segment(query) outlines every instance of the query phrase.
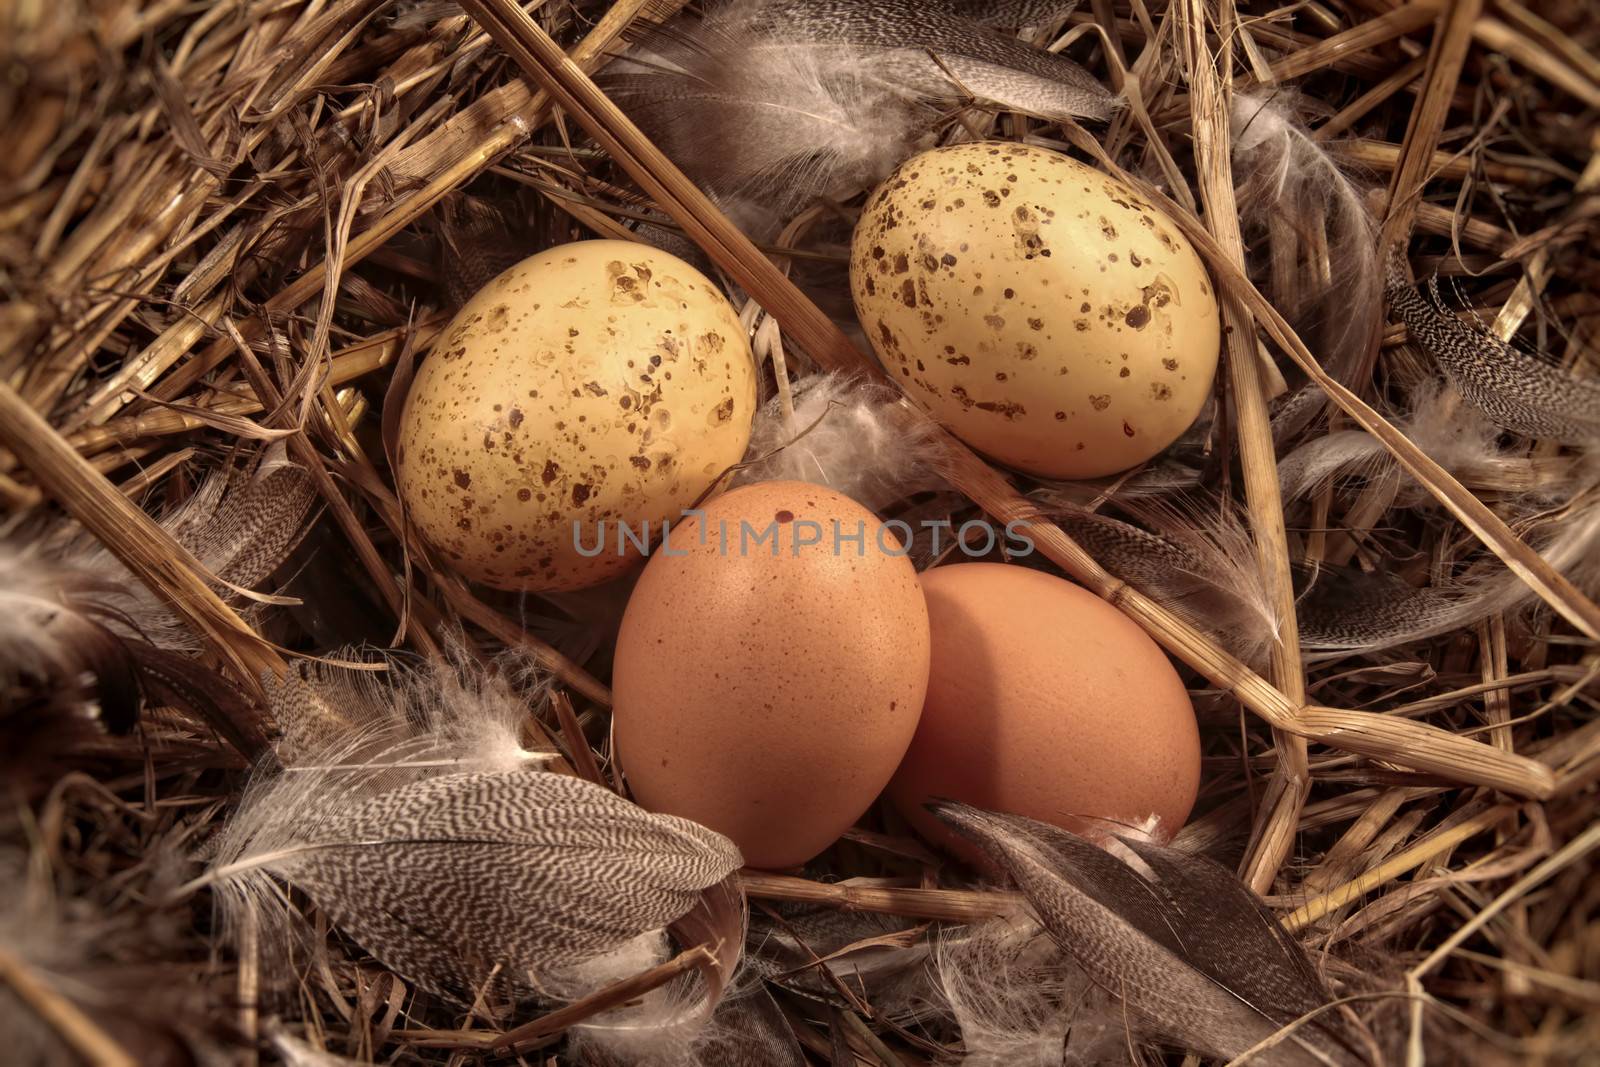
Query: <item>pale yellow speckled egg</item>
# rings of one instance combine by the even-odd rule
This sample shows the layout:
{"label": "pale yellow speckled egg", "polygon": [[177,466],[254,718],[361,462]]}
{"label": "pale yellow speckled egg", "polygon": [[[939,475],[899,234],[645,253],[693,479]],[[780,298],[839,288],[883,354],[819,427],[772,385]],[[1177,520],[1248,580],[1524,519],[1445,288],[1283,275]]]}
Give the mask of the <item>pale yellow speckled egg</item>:
{"label": "pale yellow speckled egg", "polygon": [[1195,421],[1209,394],[1218,361],[1220,324],[1214,288],[1201,261],[1171,219],[1120,182],[1057,152],[1015,143],[981,142],[934,149],[903,163],[868,199],[854,234],[851,255],[852,292],[861,324],[887,371],[938,420],[975,449],[1021,471],[1052,478],[1096,477],[1128,469],[1167,448]]}
{"label": "pale yellow speckled egg", "polygon": [[674,519],[744,454],[756,405],[755,373],[747,337],[732,307],[711,281],[684,261],[649,246],[599,239],[558,246],[527,259],[495,278],[460,310],[416,375],[401,419],[397,456],[397,487],[415,525],[455,569],[472,580],[507,590],[568,590],[600,583],[636,565],[642,524]]}

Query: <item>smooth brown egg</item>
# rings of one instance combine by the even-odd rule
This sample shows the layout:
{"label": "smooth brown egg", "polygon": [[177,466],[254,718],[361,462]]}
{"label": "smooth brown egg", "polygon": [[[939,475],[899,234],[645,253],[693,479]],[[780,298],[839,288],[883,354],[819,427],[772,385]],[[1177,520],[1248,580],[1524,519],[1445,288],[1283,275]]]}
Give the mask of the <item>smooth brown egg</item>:
{"label": "smooth brown egg", "polygon": [[717,286],[684,261],[649,246],[621,241],[582,241],[543,251],[496,277],[461,309],[418,371],[401,417],[396,482],[412,520],[454,569],[474,580],[502,589],[554,591],[595,585],[638,565],[641,528],[675,518],[743,455],[756,407],[754,367],[744,328]]}
{"label": "smooth brown egg", "polygon": [[1200,772],[1200,748],[1195,714],[1183,683],[1162,650],[1137,625],[1091,593],[1060,578],[1011,564],[969,563],[936,568],[921,575],[929,612],[932,654],[927,696],[917,733],[888,792],[897,809],[927,838],[950,846],[955,838],[922,805],[931,798],[944,798],[1030,817],[1079,832],[1095,830],[1079,816],[1143,826],[1155,815],[1157,836],[1166,839],[1185,823],[1196,797]]}
{"label": "smooth brown egg", "polygon": [[801,864],[827,847],[869,808],[896,770],[916,728],[928,678],[929,638],[927,610],[916,573],[892,530],[850,498],[813,484],[783,481],[751,484],[711,500],[700,516],[676,525],[647,565],[627,605],[615,652],[614,737],[618,756],[636,800],[648,809],[691,818],[734,839],[751,866],[773,868]]}
{"label": "smooth brown egg", "polygon": [[1191,426],[1208,398],[1217,364],[1221,330],[1214,288],[1200,259],[1172,220],[1126,185],[1064,155],[1024,144],[982,142],[941,147],[906,161],[871,195],[854,232],[851,254],[852,293],[860,322],[885,368],[913,399],[970,446],[1016,469],[1051,478],[1088,478],[1122,471],[1155,456]]}

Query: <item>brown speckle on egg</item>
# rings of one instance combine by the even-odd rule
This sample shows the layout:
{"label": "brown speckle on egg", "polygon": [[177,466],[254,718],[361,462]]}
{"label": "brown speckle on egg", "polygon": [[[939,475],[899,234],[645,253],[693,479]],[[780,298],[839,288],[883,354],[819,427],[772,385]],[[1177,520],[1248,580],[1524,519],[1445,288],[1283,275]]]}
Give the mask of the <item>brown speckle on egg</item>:
{"label": "brown speckle on egg", "polygon": [[[1120,183],[1068,157],[1035,146],[978,143],[941,147],[907,162],[871,195],[854,235],[850,260],[853,298],[875,350],[890,370],[899,367],[907,394],[974,448],[1018,469],[1049,477],[1096,477],[1124,470],[1155,455],[1189,427],[1210,394],[1220,343],[1219,312],[1201,261],[1165,216]],[[911,264],[944,248],[972,249],[952,264],[943,259],[895,292],[866,285],[876,263]],[[1182,352],[1187,374],[1169,377],[1175,352]],[[1056,411],[1074,411],[1069,441]],[[1165,394],[1147,387],[1159,375],[1171,384]],[[936,198],[937,211],[919,206]]]}
{"label": "brown speckle on egg", "polygon": [[[402,414],[396,464],[396,485],[421,533],[466,577],[503,589],[579,589],[611,578],[638,564],[641,555],[620,536],[619,525],[635,531],[677,515],[744,452],[755,407],[755,371],[738,315],[705,277],[674,256],[629,242],[586,241],[547,250],[500,275],[469,301],[442,335],[447,341],[420,365]],[[674,425],[672,410],[715,413],[699,425]],[[639,454],[638,418],[648,418],[651,459]],[[643,367],[666,364],[685,372],[655,380]],[[704,356],[721,354],[723,366],[709,374]]]}

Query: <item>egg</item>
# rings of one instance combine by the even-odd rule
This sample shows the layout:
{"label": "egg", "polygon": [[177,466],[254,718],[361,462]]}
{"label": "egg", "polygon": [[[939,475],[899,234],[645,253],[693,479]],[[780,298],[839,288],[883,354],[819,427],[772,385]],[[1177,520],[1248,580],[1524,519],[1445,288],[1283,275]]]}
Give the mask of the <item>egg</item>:
{"label": "egg", "polygon": [[1167,448],[1195,421],[1209,395],[1218,360],[1220,324],[1213,286],[1198,256],[1169,217],[1120,182],[1062,154],[1022,144],[979,142],[934,149],[906,161],[871,195],[854,230],[850,261],[851,287],[860,322],[885,368],[914,400],[974,449],[1021,471],[1049,478],[1094,478],[1131,468]]}
{"label": "egg", "polygon": [[928,611],[913,567],[893,531],[853,500],[823,486],[776,480],[741,487],[706,503],[704,513],[672,527],[641,575],[626,608],[615,651],[613,731],[617,755],[635,799],[646,808],[695,820],[734,839],[752,867],[779,868],[801,864],[830,845],[870,807],[894,773],[915,731],[929,674]]}
{"label": "egg", "polygon": [[412,521],[452,568],[475,581],[502,589],[551,591],[590,587],[638,564],[642,527],[679,516],[727,468],[742,459],[756,408],[755,372],[745,329],[717,286],[690,265],[651,246],[599,239],[554,247],[523,261],[495,278],[458,312],[416,374],[399,423],[396,484]]}
{"label": "egg", "polygon": [[1079,833],[1096,831],[1078,815],[1143,826],[1154,816],[1157,835],[1164,840],[1185,823],[1197,795],[1201,758],[1195,714],[1182,681],[1161,650],[1135,623],[1084,589],[1046,573],[1008,564],[969,563],[938,567],[920,576],[929,611],[932,654],[927,694],[916,735],[887,793],[896,809],[926,837],[972,857],[924,806],[929,799],[943,798],[1038,819]]}

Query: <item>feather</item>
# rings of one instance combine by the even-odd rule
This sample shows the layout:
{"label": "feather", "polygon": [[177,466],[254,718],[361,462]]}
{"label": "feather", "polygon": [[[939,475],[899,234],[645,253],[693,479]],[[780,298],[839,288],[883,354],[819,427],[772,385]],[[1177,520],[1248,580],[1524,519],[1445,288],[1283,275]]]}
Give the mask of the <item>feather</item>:
{"label": "feather", "polygon": [[804,481],[828,486],[875,510],[915,492],[944,486],[934,469],[941,447],[936,431],[926,419],[914,418],[896,391],[841,372],[818,373],[793,384],[789,406],[781,394],[764,405],[754,422],[746,460],[731,480],[733,485],[776,479]]}
{"label": "feather", "polygon": [[[0,708],[7,712],[33,697],[47,701],[49,711],[86,715],[114,731],[129,731],[137,720],[140,694],[136,662],[117,631],[118,615],[105,603],[117,590],[92,574],[50,561],[36,546],[20,547],[0,543]],[[36,707],[28,715],[39,715]]]}
{"label": "feather", "polygon": [[1311,438],[1283,457],[1277,467],[1281,495],[1286,502],[1309,496],[1341,477],[1361,475],[1370,476],[1378,472],[1393,469],[1392,458],[1378,438],[1362,430],[1340,430]]}
{"label": "feather", "polygon": [[[1116,98],[1072,61],[993,31],[969,16],[976,5],[946,1],[930,5],[908,0],[734,0],[716,7],[698,24],[688,19],[644,32],[629,59],[601,81],[608,94],[695,181],[721,200],[752,230],[772,226],[766,211],[785,219],[818,197],[842,199],[874,184],[917,149],[929,146],[942,104],[972,95],[987,103],[1048,117],[1109,117]],[[1049,4],[1017,4],[1002,18],[1039,18]]]}
{"label": "feather", "polygon": [[[252,470],[230,469],[209,474],[183,504],[162,519],[160,524],[207,568],[210,576],[226,586],[219,592],[237,602],[242,599],[235,590],[247,590],[262,582],[281,566],[305,534],[316,491],[303,469],[285,460],[286,448],[280,443],[268,447]],[[77,538],[58,555],[63,564],[93,576],[107,592],[100,602],[122,620],[120,631],[170,651],[198,652],[199,641],[157,597],[131,575],[101,544]]]}
{"label": "feather", "polygon": [[[959,1029],[965,1053],[962,1067],[1059,1067],[1064,1063],[1090,1062],[1079,1053],[1090,1038],[1086,1028],[1073,1026],[1081,1019],[1086,1001],[1096,997],[1097,990],[1056,943],[1031,919],[998,919],[980,925],[963,936],[939,936],[933,955],[938,994]],[[1120,1045],[1123,1037],[1119,1026],[1114,1037]],[[1070,1043],[1079,1047],[1069,1053]]]}
{"label": "feather", "polygon": [[806,1067],[808,1062],[780,1007],[764,986],[756,983],[748,991],[732,996],[718,1013],[712,1033],[702,1042],[699,1052],[700,1063],[707,1067]]}
{"label": "feather", "polygon": [[[99,542],[89,540],[74,527],[65,527],[28,545],[0,544],[0,727],[8,756],[37,777],[53,767],[52,755],[93,734],[91,719],[116,732],[133,728],[143,698],[189,710],[202,718],[241,753],[253,758],[266,744],[259,719],[242,693],[189,654],[199,650],[198,638]],[[285,462],[283,445],[269,447],[251,473],[232,470],[210,474],[184,503],[162,520],[163,527],[205,565],[228,597],[242,599],[234,590],[256,585],[281,565],[303,535],[314,492],[302,469]]]}
{"label": "feather", "polygon": [[762,236],[817,197],[844,198],[880,180],[917,147],[935,112],[868,77],[865,57],[853,49],[770,39],[737,7],[709,18],[691,33],[680,24],[655,31],[644,40],[651,52],[601,79],[606,92],[676,164],[733,213],[745,228]]}
{"label": "feather", "polygon": [[666,925],[681,919],[742,862],[737,849],[728,839],[686,820],[650,813],[585,780],[530,768],[544,757],[522,748],[520,733],[530,707],[503,672],[484,671],[458,652],[451,663],[410,669],[396,662],[389,684],[330,668],[309,666],[271,690],[272,707],[286,731],[278,753],[283,767],[260,770],[209,851],[209,870],[186,888],[212,887],[226,925],[235,929],[248,913],[272,943],[283,944],[302,931],[285,885],[299,887],[350,936],[386,965],[424,988],[467,1001],[486,990],[520,997],[546,988],[564,994],[607,979],[605,957],[615,953],[622,967],[652,951]]}
{"label": "feather", "polygon": [[1387,295],[1392,309],[1405,324],[1414,341],[1435,360],[1464,399],[1497,426],[1525,436],[1573,444],[1600,441],[1600,379],[1574,377],[1550,362],[1523,352],[1445,309],[1435,280],[1430,282],[1426,299],[1407,278],[1398,259],[1390,263],[1387,279]]}
{"label": "feather", "polygon": [[[438,208],[437,266],[449,306],[458,309],[491,280],[536,250],[513,214],[509,216],[491,201],[465,193],[457,193]],[[452,1],[449,5],[459,14],[461,9]]]}
{"label": "feather", "polygon": [[[1415,588],[1384,572],[1366,573],[1353,568],[1324,566],[1302,573],[1297,608],[1302,646],[1309,651],[1366,652],[1449,633],[1482,616],[1519,610],[1534,601],[1535,595],[1519,577],[1496,561],[1486,561],[1452,585]],[[1591,486],[1544,516],[1527,520],[1534,527],[1529,540],[1547,562],[1585,591],[1600,588],[1600,486]]]}
{"label": "feather", "polygon": [[1367,572],[1353,567],[1321,565],[1313,569],[1297,569],[1297,614],[1302,648],[1309,652],[1341,652],[1372,651],[1452,631],[1479,614],[1484,599],[1469,587],[1413,587],[1385,571]]}
{"label": "feather", "polygon": [[[872,51],[882,64],[876,76],[884,82],[914,88],[932,98],[966,96],[1007,109],[1055,119],[1077,118],[1109,119],[1115,107],[1115,96],[1081,67],[1066,58],[984,28],[983,23],[967,16],[974,4],[902,0],[768,0],[760,10],[773,36],[825,43],[842,43]],[[1039,18],[1044,5],[1031,5],[1001,18]],[[1077,5],[1060,4],[1060,18]]]}
{"label": "feather", "polygon": [[877,1013],[903,1021],[913,1021],[917,1013],[912,1000],[924,990],[923,974],[930,950],[923,927],[882,914],[843,912],[833,908],[793,907],[775,909],[767,917],[752,924],[749,957],[751,968],[768,981],[798,996],[842,1008],[854,1006],[839,992],[840,983],[851,989],[865,988],[871,992]]}
{"label": "feather", "polygon": [[204,720],[244,756],[260,752],[265,742],[258,717],[246,696],[200,661],[142,640],[120,606],[129,603],[129,589],[96,572],[50,558],[36,545],[20,547],[0,543],[0,739],[1,763],[20,780],[50,781],[58,767],[57,758],[102,730],[123,734],[134,728],[144,701],[187,710]]}
{"label": "feather", "polygon": [[1342,1017],[1322,1010],[1332,999],[1299,947],[1285,935],[1257,898],[1226,870],[1208,860],[1128,836],[1117,838],[1139,861],[1132,864],[1062,829],[1018,816],[995,813],[952,802],[934,802],[929,809],[975,843],[1015,880],[1043,927],[1096,985],[1121,1000],[1133,1025],[1150,1036],[1223,1060],[1237,1055],[1305,1015],[1305,1023],[1255,1060],[1267,1064],[1351,1064],[1366,1062]]}
{"label": "feather", "polygon": [[394,13],[389,19],[389,27],[396,31],[421,29],[446,20],[465,17],[461,8],[454,0],[401,0],[395,6]]}
{"label": "feather", "polygon": [[226,917],[286,905],[279,882],[299,886],[347,933],[387,966],[426,989],[468,1001],[485,986],[525,996],[559,973],[625,947],[643,933],[660,929],[692,908],[702,891],[733,872],[743,862],[732,842],[687,820],[647,813],[601,787],[571,776],[535,771],[460,773],[420,779],[373,795],[306,787],[289,775],[291,793],[269,786],[248,796],[220,845],[203,884],[212,885]]}
{"label": "feather", "polygon": [[288,1032],[279,1020],[273,1019],[264,1028],[268,1043],[281,1060],[284,1067],[360,1067],[359,1061],[322,1050]]}
{"label": "feather", "polygon": [[1043,512],[1083,546],[1110,572],[1159,602],[1201,630],[1212,635],[1246,662],[1261,663],[1278,639],[1280,619],[1259,568],[1253,538],[1232,505],[1203,510],[1197,505],[1155,500],[1121,505],[1152,529],[1148,530],[1071,504],[1064,495],[1043,489],[1033,495]]}
{"label": "feather", "polygon": [[[748,921],[748,906],[735,878],[730,877],[702,893],[699,902],[667,929],[671,940],[682,946],[704,945],[712,951],[716,966],[691,973],[634,1001],[593,1018],[568,1031],[572,1046],[588,1060],[626,1067],[669,1067],[724,1064],[730,1018],[738,1012],[724,997],[741,962]],[[649,958],[625,963],[613,957],[599,959],[589,976],[605,985],[666,961],[668,954],[667,936],[641,939]]]}
{"label": "feather", "polygon": [[[1365,352],[1382,311],[1382,278],[1376,259],[1376,228],[1360,188],[1344,173],[1324,146],[1314,140],[1296,115],[1297,97],[1280,89],[1235,95],[1232,100],[1233,166],[1243,227],[1252,242],[1264,248],[1259,276],[1264,277],[1267,296],[1289,320],[1329,372],[1347,385]],[[1302,428],[1325,409],[1327,401],[1319,388],[1306,387],[1286,401],[1277,414],[1275,429],[1281,438]]]}
{"label": "feather", "polygon": [[942,0],[941,6],[953,17],[965,18],[986,26],[1002,28],[1026,28],[1047,25],[1066,19],[1078,6],[1078,0]]}
{"label": "feather", "polygon": [[226,1056],[207,1035],[216,1031],[216,1008],[203,981],[196,981],[183,941],[187,917],[141,906],[127,879],[92,896],[57,892],[52,880],[62,875],[41,850],[51,847],[36,842],[33,855],[10,847],[0,849],[0,970],[19,981],[0,981],[0,1041],[8,1067],[47,1067],[84,1062],[84,1048],[68,1038],[72,1023],[51,1010],[50,999],[81,1012],[125,1053],[125,1062],[144,1064],[213,1064],[226,1062]]}
{"label": "feather", "polygon": [[781,1009],[763,984],[756,983],[725,998],[712,1020],[689,1048],[668,1050],[631,1058],[611,1048],[595,1044],[587,1030],[580,1029],[571,1036],[575,1062],[591,1067],[808,1067],[808,1062]]}
{"label": "feather", "polygon": [[282,678],[265,680],[271,711],[281,733],[276,748],[281,762],[296,773],[325,764],[330,753],[337,753],[342,763],[359,762],[360,773],[393,784],[450,770],[513,771],[546,761],[550,754],[525,750],[522,735],[533,706],[546,697],[546,681],[532,676],[526,661],[513,653],[486,668],[476,663],[459,644],[448,644],[443,660],[416,661],[395,653],[373,663],[374,671],[303,662]]}
{"label": "feather", "polygon": [[[1423,451],[1454,475],[1484,474],[1515,460],[1515,455],[1499,447],[1500,432],[1474,408],[1461,409],[1451,388],[1439,382],[1424,382],[1412,394],[1409,413],[1395,418],[1395,425]],[[1374,437],[1362,430],[1340,430],[1309,440],[1282,458],[1278,466],[1281,491],[1286,499],[1301,499],[1340,477],[1355,476],[1370,478],[1392,472],[1403,473],[1385,446]],[[1408,475],[1404,475],[1409,495],[1420,501],[1425,491]]]}

